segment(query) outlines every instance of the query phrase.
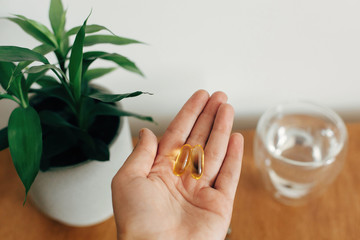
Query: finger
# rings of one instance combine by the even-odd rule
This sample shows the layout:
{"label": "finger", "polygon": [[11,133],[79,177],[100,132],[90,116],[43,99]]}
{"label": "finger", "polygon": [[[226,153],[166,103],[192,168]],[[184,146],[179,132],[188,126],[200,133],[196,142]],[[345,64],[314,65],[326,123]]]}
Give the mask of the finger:
{"label": "finger", "polygon": [[240,176],[241,170],[243,151],[244,142],[243,137],[240,133],[233,133],[230,139],[226,157],[221,168],[216,180],[214,188],[221,192],[230,199],[234,199],[236,191]]}
{"label": "finger", "polygon": [[187,143],[191,145],[192,146],[198,145],[198,144],[204,147],[208,138],[213,125],[214,120],[219,107],[221,104],[226,102],[227,101],[227,97],[225,93],[221,92],[215,92],[210,98],[203,111],[197,120],[194,126],[188,139],[187,138]]}
{"label": "finger", "polygon": [[[203,110],[209,98],[209,94],[204,90],[200,90],[195,92],[185,104],[171,123],[164,134],[159,144],[159,156],[174,156],[177,149],[178,149],[184,144],[190,133],[198,117]],[[161,157],[157,159],[162,159]]]}
{"label": "finger", "polygon": [[122,167],[117,174],[126,174],[135,177],[141,176],[142,177],[146,177],[149,173],[154,162],[157,152],[157,139],[153,132],[145,128],[139,131],[139,139],[137,144],[133,151],[129,156]]}
{"label": "finger", "polygon": [[222,104],[219,108],[215,119],[213,127],[210,134],[209,139],[204,150],[205,154],[205,162],[204,173],[205,177],[208,181],[210,186],[212,186],[220,168],[225,157],[232,128],[234,116],[234,112],[233,107],[229,104]]}

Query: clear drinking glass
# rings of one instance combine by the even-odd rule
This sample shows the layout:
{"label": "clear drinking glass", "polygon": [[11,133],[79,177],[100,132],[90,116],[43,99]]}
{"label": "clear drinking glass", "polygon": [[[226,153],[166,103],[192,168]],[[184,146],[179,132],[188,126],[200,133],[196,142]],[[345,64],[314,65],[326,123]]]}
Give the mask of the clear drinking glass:
{"label": "clear drinking glass", "polygon": [[342,168],[345,158],[348,138],[346,126],[342,120],[335,112],[328,108],[308,102],[294,102],[281,104],[271,108],[262,115],[257,126],[254,142],[254,156],[256,165],[260,171],[266,187],[276,199],[285,204],[290,205],[298,205],[303,204],[308,200],[320,194],[336,177]]}

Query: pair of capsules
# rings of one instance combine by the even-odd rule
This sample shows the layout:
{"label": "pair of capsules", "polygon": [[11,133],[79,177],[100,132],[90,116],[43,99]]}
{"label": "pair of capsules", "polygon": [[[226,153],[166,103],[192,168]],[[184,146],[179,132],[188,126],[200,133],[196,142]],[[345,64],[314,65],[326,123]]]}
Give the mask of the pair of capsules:
{"label": "pair of capsules", "polygon": [[186,145],[183,145],[176,159],[174,166],[173,173],[178,176],[181,176],[185,171],[188,167],[190,164],[190,168],[191,176],[196,179],[200,179],[203,174],[204,168],[204,153],[203,149],[201,145],[197,145],[193,147],[188,144],[184,144]]}

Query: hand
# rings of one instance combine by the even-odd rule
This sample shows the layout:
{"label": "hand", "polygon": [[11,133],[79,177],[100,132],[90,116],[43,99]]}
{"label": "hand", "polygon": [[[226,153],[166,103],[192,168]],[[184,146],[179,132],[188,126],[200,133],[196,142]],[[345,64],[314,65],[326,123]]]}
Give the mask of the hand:
{"label": "hand", "polygon": [[[223,92],[216,92],[210,97],[206,91],[200,89],[188,100],[172,122],[158,144],[156,136],[149,129],[141,129],[137,146],[113,179],[112,184],[114,213],[118,232],[118,239],[196,239],[217,240],[224,239],[230,223],[234,198],[240,175],[243,150],[243,138],[238,132],[231,135],[234,113],[232,106],[226,103],[227,97]],[[198,181],[186,173],[180,177],[176,176],[172,173],[173,165],[178,151],[185,142],[193,146],[199,144],[204,146],[205,158],[204,174]]]}

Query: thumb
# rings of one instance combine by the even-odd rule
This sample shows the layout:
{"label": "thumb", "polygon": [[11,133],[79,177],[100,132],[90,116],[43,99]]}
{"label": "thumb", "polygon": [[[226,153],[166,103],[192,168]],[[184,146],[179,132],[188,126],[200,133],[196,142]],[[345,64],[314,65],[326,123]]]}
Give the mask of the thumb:
{"label": "thumb", "polygon": [[158,145],[157,138],[151,130],[145,128],[140,130],[139,134],[139,138],[138,142],[133,151],[129,156],[120,170],[118,174],[122,171],[133,176],[139,176],[146,177],[149,173],[151,169],[155,159],[157,152]]}

